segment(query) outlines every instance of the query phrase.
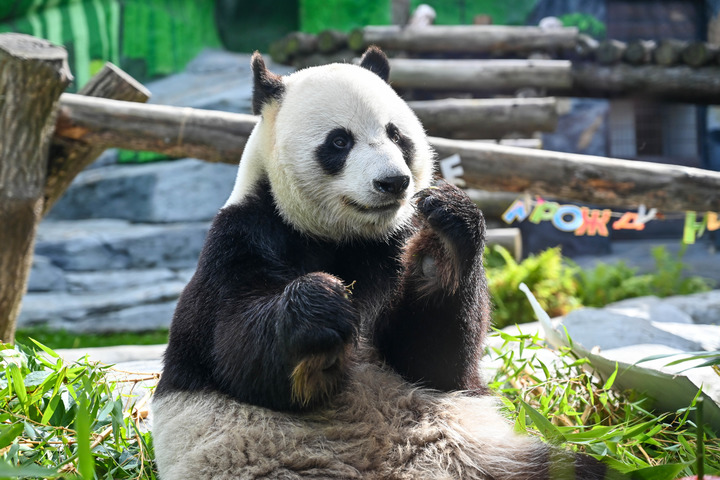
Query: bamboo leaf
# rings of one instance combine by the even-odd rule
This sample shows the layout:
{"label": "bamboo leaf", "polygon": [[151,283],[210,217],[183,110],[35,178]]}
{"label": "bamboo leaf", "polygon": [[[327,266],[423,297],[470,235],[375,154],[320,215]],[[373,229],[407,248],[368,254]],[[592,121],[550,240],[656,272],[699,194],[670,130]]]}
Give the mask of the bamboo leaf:
{"label": "bamboo leaf", "polygon": [[55,351],[34,339],[33,338],[29,338],[31,341],[49,355],[54,358],[60,358],[59,353],[58,355]]}
{"label": "bamboo leaf", "polygon": [[41,423],[45,424],[49,423],[49,422],[57,408],[62,398],[58,395],[54,395],[48,403],[42,418]]}
{"label": "bamboo leaf", "polygon": [[556,445],[562,444],[566,441],[565,437],[561,431],[555,426],[544,416],[524,401],[520,400],[521,404],[530,418],[538,429],[549,442]]}
{"label": "bamboo leaf", "polygon": [[678,463],[676,464],[667,464],[644,468],[630,472],[630,478],[633,480],[666,480],[675,478],[691,463]]}
{"label": "bamboo leaf", "polygon": [[0,462],[0,478],[26,478],[31,477],[48,479],[61,477],[57,470],[45,468],[37,465],[26,465],[17,467],[4,462]]}
{"label": "bamboo leaf", "polygon": [[78,412],[75,421],[75,426],[77,437],[78,471],[84,480],[93,480],[95,469],[95,460],[90,449],[91,435],[91,420],[88,407],[88,399],[84,396],[78,400]]}
{"label": "bamboo leaf", "polygon": [[22,373],[17,365],[9,363],[6,370],[12,383],[15,394],[23,407],[27,409],[27,402],[28,398]]}
{"label": "bamboo leaf", "polygon": [[4,448],[11,444],[24,430],[23,424],[19,423],[8,425],[0,425],[0,449]]}

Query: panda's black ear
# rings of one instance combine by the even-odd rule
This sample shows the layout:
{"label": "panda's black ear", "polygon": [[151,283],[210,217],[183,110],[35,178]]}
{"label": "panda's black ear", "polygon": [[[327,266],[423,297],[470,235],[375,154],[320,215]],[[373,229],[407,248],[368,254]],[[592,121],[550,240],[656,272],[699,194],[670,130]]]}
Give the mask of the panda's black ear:
{"label": "panda's black ear", "polygon": [[360,66],[369,70],[376,74],[387,83],[389,83],[390,65],[387,57],[381,49],[375,46],[370,46],[362,56]]}
{"label": "panda's black ear", "polygon": [[268,70],[260,53],[255,51],[251,60],[251,66],[253,74],[253,94],[252,103],[253,113],[257,115],[261,114],[264,105],[274,99],[279,101],[282,97],[284,92],[284,86],[281,76],[274,74]]}

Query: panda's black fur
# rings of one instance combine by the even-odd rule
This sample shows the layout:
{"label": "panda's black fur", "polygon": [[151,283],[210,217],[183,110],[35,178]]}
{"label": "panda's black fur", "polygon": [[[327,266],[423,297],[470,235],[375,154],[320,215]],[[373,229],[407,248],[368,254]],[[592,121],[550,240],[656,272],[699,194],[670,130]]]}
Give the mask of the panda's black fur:
{"label": "panda's black fur", "polygon": [[[398,223],[386,222],[369,235],[331,235],[296,224],[270,178],[261,172],[237,201],[228,202],[213,221],[195,273],[180,298],[171,327],[164,369],[154,400],[156,452],[163,480],[174,478],[406,478],[544,479],[552,475],[555,458],[562,458],[573,473],[559,478],[602,479],[605,467],[588,457],[555,452],[541,443],[515,436],[494,409],[478,368],[491,310],[482,261],[486,228],[480,211],[462,191],[444,182],[422,180],[432,167],[419,165],[421,148],[416,137],[391,122],[383,126],[385,140],[406,164],[372,181],[377,194],[391,205],[413,203],[412,215]],[[312,154],[321,176],[341,176],[357,138],[340,124],[317,139]],[[258,53],[253,58],[255,111],[269,118],[277,114],[286,94],[283,79],[269,72]],[[383,52],[371,47],[360,64],[387,82],[390,68]],[[367,207],[346,198],[347,208],[361,210]],[[378,207],[378,219],[389,216],[383,204]]]}
{"label": "panda's black fur", "polygon": [[[410,381],[438,390],[481,390],[483,385],[477,369],[488,313],[488,301],[481,259],[484,232],[481,214],[468,198],[447,183],[427,191],[418,198],[419,226],[409,225],[386,239],[339,243],[305,236],[288,225],[277,215],[269,183],[262,181],[249,201],[222,209],[213,222],[195,274],[180,298],[172,326],[164,372],[156,393],[159,397],[168,392],[209,389],[227,393],[242,401],[284,411],[309,406],[292,398],[291,371],[306,357],[320,354],[339,363],[325,366],[332,387],[342,380],[345,350],[352,347],[360,332],[372,339],[388,364]],[[421,265],[408,268],[413,258],[444,254],[433,230],[438,229],[452,246],[458,258],[440,259],[448,264],[433,266],[438,270],[449,270],[451,289],[429,287]],[[320,390],[312,402],[325,400],[330,391]],[[360,326],[361,318],[372,316],[373,323]],[[410,241],[412,249],[402,251]]]}

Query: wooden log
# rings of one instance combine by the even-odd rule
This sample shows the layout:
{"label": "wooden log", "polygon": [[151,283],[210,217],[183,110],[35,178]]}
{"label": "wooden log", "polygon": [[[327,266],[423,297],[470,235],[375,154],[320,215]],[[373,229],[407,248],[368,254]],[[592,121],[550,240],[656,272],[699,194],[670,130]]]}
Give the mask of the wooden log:
{"label": "wooden log", "polygon": [[300,32],[292,32],[286,36],[284,46],[286,53],[289,57],[294,57],[302,55],[308,55],[316,52],[318,48],[318,39],[316,35]]}
{"label": "wooden log", "polygon": [[446,91],[480,91],[484,90],[503,91],[511,91],[521,88],[533,87],[544,88],[570,88],[572,84],[571,63],[565,60],[446,60],[390,59],[390,80],[393,87]]}
{"label": "wooden log", "polygon": [[318,51],[325,54],[334,53],[347,47],[348,43],[348,36],[343,32],[337,30],[329,29],[323,31],[318,34]]}
{"label": "wooden log", "polygon": [[687,47],[687,42],[674,39],[668,39],[661,41],[653,53],[653,59],[654,63],[664,66],[672,66],[680,63],[682,52]]}
{"label": "wooden log", "polygon": [[656,65],[633,66],[622,64],[606,66],[585,63],[573,65],[573,88],[553,91],[555,95],[603,97],[645,97],[670,101],[676,101],[692,103],[720,104],[720,68],[713,66],[694,68],[687,66],[664,67]]}
{"label": "wooden log", "polygon": [[579,31],[573,27],[554,29],[546,29],[530,26],[460,25],[444,26],[432,25],[417,28],[394,26],[370,26],[355,30],[350,35],[348,39],[349,47],[356,51],[362,51],[370,45],[376,45],[385,50],[399,50],[416,53],[506,53],[569,49],[575,48]]}
{"label": "wooden log", "polygon": [[[547,195],[557,199],[620,207],[633,207],[641,204],[667,211],[699,210],[720,211],[720,173],[694,168],[505,146],[486,142],[454,140],[431,137],[430,141],[440,159],[459,153],[464,173],[463,178],[468,188]],[[248,137],[257,120],[254,116],[186,108],[139,104],[65,94],[62,98],[61,115],[68,117],[61,123],[75,127],[56,131],[59,135],[107,146],[158,151],[182,157],[191,157],[237,164]]]}
{"label": "wooden log", "polygon": [[681,58],[684,63],[695,68],[704,66],[708,64],[714,63],[720,51],[720,47],[703,42],[692,42],[682,51]]}
{"label": "wooden log", "polygon": [[62,94],[56,136],[106,148],[114,147],[135,150],[148,150],[178,157],[192,157],[214,162],[238,163],[248,137],[257,122],[257,116],[171,106],[149,105],[83,96],[74,94]]}
{"label": "wooden log", "polygon": [[447,99],[428,101],[412,101],[408,103],[421,121],[430,135],[448,138],[478,139],[499,138],[511,133],[516,133],[525,135],[540,131],[551,132],[555,130],[558,121],[557,104],[555,98],[499,98],[497,99]]}
{"label": "wooden log", "polygon": [[655,41],[649,40],[636,40],[628,43],[623,58],[623,60],[632,65],[639,65],[651,63],[653,52],[657,45]]}
{"label": "wooden log", "polygon": [[0,341],[13,342],[16,322],[31,266],[36,229],[41,217],[48,151],[54,128],[58,99],[72,79],[67,63],[67,53],[64,48],[52,44],[47,41],[26,35],[7,33],[0,36]]}
{"label": "wooden log", "polygon": [[599,46],[599,42],[592,37],[584,34],[579,34],[578,36],[577,43],[575,48],[575,52],[581,57],[585,58],[595,54],[595,52]]}
{"label": "wooden log", "polygon": [[606,65],[615,64],[622,60],[624,54],[627,47],[626,43],[616,40],[605,40],[600,43],[596,52],[596,60],[601,64]]}
{"label": "wooden log", "polygon": [[720,172],[680,166],[520,148],[475,142],[444,139],[433,137],[431,143],[441,159],[454,153],[459,155],[464,172],[463,178],[469,188],[545,195],[568,201],[577,201],[612,207],[636,207],[641,204],[664,211],[720,211]]}
{"label": "wooden log", "polygon": [[[54,137],[51,147],[48,161],[47,176],[44,191],[44,202],[42,215],[45,216],[69,186],[73,179],[90,164],[106,149],[102,146],[98,147],[66,138]],[[141,84],[111,63],[107,63],[80,91],[81,95],[144,103],[150,98],[150,92]]]}
{"label": "wooden log", "polygon": [[277,63],[286,65],[290,64],[291,58],[288,52],[287,44],[288,42],[288,37],[286,36],[276,40],[269,45],[269,53],[272,60]]}

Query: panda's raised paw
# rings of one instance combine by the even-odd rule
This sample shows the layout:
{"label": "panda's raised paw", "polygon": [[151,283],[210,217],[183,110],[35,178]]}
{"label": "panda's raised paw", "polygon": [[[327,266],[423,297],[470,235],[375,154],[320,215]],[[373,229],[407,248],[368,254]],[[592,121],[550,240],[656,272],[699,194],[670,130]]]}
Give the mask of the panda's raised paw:
{"label": "panda's raised paw", "polygon": [[484,246],[485,230],[485,224],[481,211],[464,192],[455,186],[441,180],[431,187],[421,191],[415,195],[418,211],[427,221],[431,228],[441,235],[443,239],[457,246],[461,249],[473,251]]}

